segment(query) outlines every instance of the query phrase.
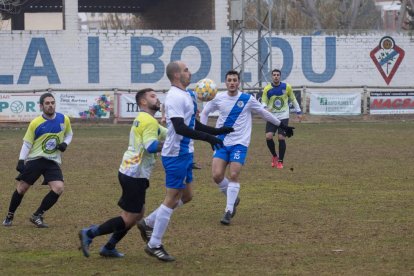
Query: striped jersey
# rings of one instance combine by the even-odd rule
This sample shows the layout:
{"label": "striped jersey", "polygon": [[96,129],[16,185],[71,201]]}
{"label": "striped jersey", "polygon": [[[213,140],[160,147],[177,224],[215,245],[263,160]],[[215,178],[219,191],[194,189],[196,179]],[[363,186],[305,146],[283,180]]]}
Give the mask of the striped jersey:
{"label": "striped jersey", "polygon": [[171,121],[171,118],[183,118],[185,125],[194,130],[195,124],[197,109],[196,97],[193,91],[189,90],[183,90],[173,85],[168,92],[164,102],[167,127],[168,131],[166,140],[163,146],[161,155],[167,157],[175,157],[194,152],[194,144],[193,139],[177,134]]}
{"label": "striped jersey", "polygon": [[272,83],[268,84],[263,90],[262,99],[262,104],[266,106],[270,112],[271,112],[279,119],[289,119],[289,100],[291,101],[295,109],[297,114],[301,114],[301,110],[299,105],[293,92],[291,85],[287,83],[281,82],[276,86]]}
{"label": "striped jersey", "polygon": [[[223,125],[234,128],[234,132],[224,135],[220,135],[219,138],[223,139],[224,146],[230,146],[238,144],[248,147],[249,146],[252,128],[252,112],[255,113],[262,114],[264,110],[263,105],[258,102],[252,95],[245,93],[239,91],[237,95],[231,96],[226,92],[218,93],[215,98],[205,105],[201,114],[201,123],[206,124],[208,119],[208,114],[217,111],[220,113],[216,123],[216,128],[222,127]],[[277,124],[281,123],[274,119]]]}
{"label": "striped jersey", "polygon": [[24,137],[23,140],[31,144],[32,147],[26,160],[32,160],[40,158],[45,158],[54,161],[59,164],[61,164],[61,152],[55,148],[56,146],[64,141],[64,139],[67,135],[72,134],[72,131],[69,117],[60,113],[55,113],[55,117],[52,119],[45,118],[42,114],[31,121]]}
{"label": "striped jersey", "polygon": [[134,121],[130,131],[128,148],[125,152],[119,169],[121,173],[134,178],[145,178],[149,179],[156,160],[156,153],[150,153],[145,149],[155,141],[164,140],[167,132],[166,128],[162,127],[153,116],[145,112],[139,112]]}

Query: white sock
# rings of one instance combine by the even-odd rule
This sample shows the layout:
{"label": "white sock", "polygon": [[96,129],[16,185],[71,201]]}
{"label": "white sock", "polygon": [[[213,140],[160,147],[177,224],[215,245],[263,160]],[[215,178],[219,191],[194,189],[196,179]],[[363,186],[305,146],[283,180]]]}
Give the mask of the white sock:
{"label": "white sock", "polygon": [[167,228],[172,214],[174,210],[162,204],[161,204],[159,208],[157,213],[153,231],[150,241],[148,242],[148,246],[152,248],[157,247],[159,247],[162,243],[162,239],[165,232]]}
{"label": "white sock", "polygon": [[232,213],[233,213],[234,205],[235,202],[239,193],[240,188],[240,184],[235,182],[231,182],[228,184],[227,195],[227,203],[225,211],[229,211]]}
{"label": "white sock", "polygon": [[225,176],[224,179],[218,184],[219,188],[220,191],[226,196],[227,196],[227,192],[229,181]]}
{"label": "white sock", "polygon": [[158,210],[159,210],[159,207],[156,209],[150,214],[146,217],[145,216],[144,220],[147,226],[152,227],[150,228],[154,228],[154,226]]}
{"label": "white sock", "polygon": [[[160,208],[157,208],[150,214],[146,217],[145,216],[144,220],[147,226],[154,228],[157,213],[159,209]],[[184,205],[183,201],[180,199],[177,205],[174,209],[176,209],[181,206]]]}

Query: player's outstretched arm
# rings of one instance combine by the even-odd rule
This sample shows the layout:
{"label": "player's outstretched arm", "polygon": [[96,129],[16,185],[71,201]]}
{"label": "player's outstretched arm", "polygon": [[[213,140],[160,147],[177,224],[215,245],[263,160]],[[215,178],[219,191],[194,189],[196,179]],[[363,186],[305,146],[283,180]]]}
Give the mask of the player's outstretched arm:
{"label": "player's outstretched arm", "polygon": [[183,136],[193,139],[198,140],[202,140],[207,142],[211,145],[213,150],[223,147],[223,141],[214,136],[202,131],[196,130],[190,128],[184,123],[184,119],[180,117],[174,117],[176,118],[171,118],[171,121],[174,127],[176,133]]}
{"label": "player's outstretched arm", "polygon": [[226,134],[233,132],[235,132],[234,131],[233,127],[231,127],[223,126],[219,128],[215,128],[204,124],[196,120],[195,127],[195,129],[201,131],[205,132],[209,134],[215,135]]}

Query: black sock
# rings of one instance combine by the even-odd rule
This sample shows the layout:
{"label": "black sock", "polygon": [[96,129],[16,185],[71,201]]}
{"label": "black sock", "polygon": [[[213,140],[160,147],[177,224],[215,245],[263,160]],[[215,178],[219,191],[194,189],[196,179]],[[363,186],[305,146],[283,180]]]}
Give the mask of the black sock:
{"label": "black sock", "polygon": [[124,230],[117,231],[113,233],[111,237],[105,245],[105,247],[109,250],[111,250],[115,248],[117,243],[122,240],[123,237],[128,233],[129,229],[122,229]]}
{"label": "black sock", "polygon": [[8,216],[11,217],[13,217],[14,214],[21,202],[24,195],[25,194],[19,194],[16,189],[12,195],[10,203],[8,212],[9,212]]}
{"label": "black sock", "polygon": [[283,162],[284,157],[286,150],[286,144],[285,140],[278,140],[279,144],[279,161],[282,162]]}
{"label": "black sock", "polygon": [[92,238],[96,236],[104,235],[115,232],[120,231],[125,229],[125,223],[121,216],[120,216],[108,220],[102,224],[98,227],[96,232],[89,230],[87,233],[88,236]]}
{"label": "black sock", "polygon": [[33,215],[37,216],[39,215],[43,215],[43,213],[51,208],[57,201],[60,195],[51,190],[44,198],[41,203],[41,204],[37,210]]}
{"label": "black sock", "polygon": [[267,138],[266,140],[267,146],[271,153],[273,157],[277,156],[275,149],[275,144],[273,139],[268,140]]}

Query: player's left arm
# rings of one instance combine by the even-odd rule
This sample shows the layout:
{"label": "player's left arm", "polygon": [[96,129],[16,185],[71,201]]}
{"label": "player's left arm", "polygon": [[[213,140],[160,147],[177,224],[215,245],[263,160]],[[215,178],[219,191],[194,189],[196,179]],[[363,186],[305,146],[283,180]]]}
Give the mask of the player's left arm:
{"label": "player's left arm", "polygon": [[144,128],[142,134],[143,143],[146,150],[150,153],[155,153],[161,151],[163,144],[163,142],[159,141],[159,136],[161,133],[161,127],[155,119],[153,122],[146,123],[143,127]]}
{"label": "player's left arm", "polygon": [[57,145],[56,148],[57,149],[62,152],[64,152],[69,144],[71,143],[73,136],[73,134],[71,126],[69,117],[65,115],[64,117],[64,121],[65,129],[63,142]]}
{"label": "player's left arm", "polygon": [[287,84],[287,86],[286,91],[289,98],[292,103],[294,108],[295,108],[296,114],[299,121],[299,122],[301,121],[303,116],[302,111],[298,102],[296,98],[292,88],[290,84]]}
{"label": "player's left arm", "polygon": [[208,119],[209,114],[214,111],[217,110],[215,103],[215,102],[214,98],[213,100],[208,102],[203,108],[202,112],[200,114],[200,123],[207,125]]}

